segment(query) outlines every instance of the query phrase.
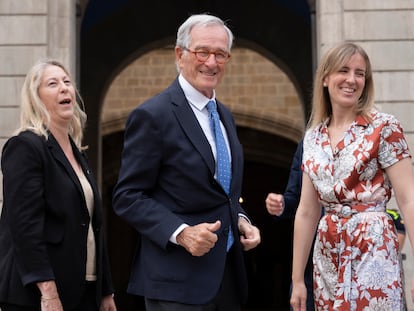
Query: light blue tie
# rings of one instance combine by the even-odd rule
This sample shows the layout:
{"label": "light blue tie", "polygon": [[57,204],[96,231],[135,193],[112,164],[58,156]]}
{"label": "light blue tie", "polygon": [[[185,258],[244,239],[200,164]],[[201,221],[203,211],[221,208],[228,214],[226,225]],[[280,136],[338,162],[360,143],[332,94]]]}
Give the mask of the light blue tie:
{"label": "light blue tie", "polygon": [[[210,100],[207,104],[207,109],[209,113],[210,119],[210,124],[216,144],[216,173],[218,181],[228,195],[230,193],[231,173],[231,167],[229,155],[228,151],[222,131],[220,126],[220,122],[219,115],[217,111],[215,101]],[[232,232],[231,227],[229,227],[228,239],[227,244],[227,252],[234,242],[234,238]]]}

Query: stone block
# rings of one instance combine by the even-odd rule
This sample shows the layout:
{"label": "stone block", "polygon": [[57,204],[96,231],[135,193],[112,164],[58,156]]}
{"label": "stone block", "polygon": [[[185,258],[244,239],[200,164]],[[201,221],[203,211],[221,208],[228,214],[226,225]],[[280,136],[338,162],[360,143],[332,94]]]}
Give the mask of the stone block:
{"label": "stone block", "polygon": [[381,10],[388,9],[386,10],[400,9],[398,10],[405,9],[414,9],[414,1],[410,0],[371,0],[367,1],[355,0],[342,0],[344,10]]}
{"label": "stone block", "polygon": [[412,102],[414,98],[414,71],[409,71],[405,72],[401,71],[399,72],[374,72],[375,97],[377,101],[384,102]]}
{"label": "stone block", "polygon": [[410,71],[414,70],[414,40],[406,40],[404,41],[374,41],[356,42],[364,47],[370,58],[372,65],[374,71],[386,71],[390,70],[395,71]]}
{"label": "stone block", "polygon": [[24,82],[24,77],[0,77],[0,94],[2,94],[2,100],[0,100],[0,107],[4,106],[11,107],[18,107],[20,103],[20,96],[21,88]]}
{"label": "stone block", "polygon": [[414,156],[414,134],[412,133],[405,133],[405,138],[406,136],[407,143],[409,147],[411,155]]}
{"label": "stone block", "polygon": [[340,13],[328,13],[326,14],[322,14],[317,21],[317,54],[318,52],[317,59],[319,60],[326,51],[338,42],[344,40],[343,33],[343,15]]}
{"label": "stone block", "polygon": [[342,14],[343,10],[343,1],[341,0],[319,0],[321,1],[316,1],[317,12],[321,13],[322,14],[327,14],[338,13]]}
{"label": "stone block", "polygon": [[10,137],[17,128],[19,126],[20,110],[19,108],[7,108],[9,107],[4,108],[0,107],[0,114],[2,117],[2,122],[0,122],[0,137],[3,139]]}
{"label": "stone block", "polygon": [[0,32],[0,45],[11,45],[34,44],[45,44],[47,41],[47,16],[35,15],[36,16],[14,15],[10,15],[8,16],[3,16],[0,20],[0,29],[5,30]]}
{"label": "stone block", "polygon": [[0,75],[13,75],[11,76],[21,75],[25,76],[27,72],[32,66],[36,61],[47,56],[47,46],[0,46],[0,59],[2,60],[2,64],[0,67]]}
{"label": "stone block", "polygon": [[395,40],[414,39],[414,10],[410,11],[369,11],[362,12],[360,11],[344,12],[344,35],[347,40],[364,40],[368,38],[371,40]]}
{"label": "stone block", "polygon": [[13,15],[14,14],[46,14],[48,10],[48,0],[0,0],[0,14],[9,14]]}
{"label": "stone block", "polygon": [[[414,114],[414,105],[410,103],[406,102],[396,102],[394,103],[381,103],[379,106],[380,110],[384,112],[389,113],[393,115],[400,121],[401,125],[406,133],[406,134],[410,133],[414,136],[414,124],[412,121]],[[414,148],[414,143],[413,146]]]}

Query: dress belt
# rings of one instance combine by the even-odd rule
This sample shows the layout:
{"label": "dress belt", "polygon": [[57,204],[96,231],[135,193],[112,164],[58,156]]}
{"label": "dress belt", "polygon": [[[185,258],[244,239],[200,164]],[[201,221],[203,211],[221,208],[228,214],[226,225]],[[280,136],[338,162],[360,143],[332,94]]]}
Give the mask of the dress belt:
{"label": "dress belt", "polygon": [[385,212],[385,204],[381,202],[376,202],[374,203],[361,203],[355,204],[349,203],[339,204],[335,204],[325,207],[325,213],[328,214],[335,215],[341,218],[351,218],[354,214],[362,212]]}

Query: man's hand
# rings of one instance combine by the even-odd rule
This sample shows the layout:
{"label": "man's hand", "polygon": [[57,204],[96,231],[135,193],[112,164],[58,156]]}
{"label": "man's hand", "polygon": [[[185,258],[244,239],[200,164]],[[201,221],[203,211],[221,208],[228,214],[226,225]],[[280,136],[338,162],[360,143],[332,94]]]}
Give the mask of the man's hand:
{"label": "man's hand", "polygon": [[244,217],[239,217],[238,226],[238,227],[240,234],[240,241],[242,245],[244,250],[247,251],[254,248],[259,244],[261,240],[260,236],[260,232],[258,228],[249,223]]}
{"label": "man's hand", "polygon": [[269,214],[277,216],[280,216],[284,211],[284,200],[283,195],[274,193],[269,193],[265,201],[267,210]]}
{"label": "man's hand", "polygon": [[176,239],[178,244],[182,246],[190,253],[194,256],[202,256],[209,252],[215,245],[218,239],[218,237],[215,232],[221,227],[221,223],[218,219],[215,223],[203,223],[193,226],[186,227],[185,229],[178,234]]}

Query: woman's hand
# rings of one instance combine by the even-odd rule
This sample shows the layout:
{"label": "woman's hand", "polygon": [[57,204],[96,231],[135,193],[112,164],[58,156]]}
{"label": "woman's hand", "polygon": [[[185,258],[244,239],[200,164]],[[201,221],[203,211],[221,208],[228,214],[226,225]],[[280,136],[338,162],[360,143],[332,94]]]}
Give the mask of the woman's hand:
{"label": "woman's hand", "polygon": [[304,282],[299,282],[292,285],[292,292],[290,302],[291,306],[294,311],[306,311],[307,290]]}
{"label": "woman's hand", "polygon": [[49,281],[45,281],[36,283],[37,286],[41,294],[40,301],[41,299],[41,311],[63,311],[63,307],[60,300],[55,281],[51,280]]}
{"label": "woman's hand", "polygon": [[51,297],[41,296],[41,311],[63,311],[63,307],[60,300],[58,296]]}
{"label": "woman's hand", "polygon": [[104,297],[103,297],[101,302],[100,311],[116,311],[117,309],[115,304],[114,297],[113,295],[108,295]]}

